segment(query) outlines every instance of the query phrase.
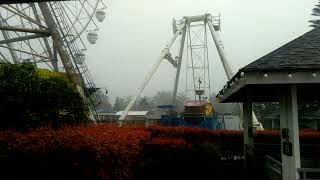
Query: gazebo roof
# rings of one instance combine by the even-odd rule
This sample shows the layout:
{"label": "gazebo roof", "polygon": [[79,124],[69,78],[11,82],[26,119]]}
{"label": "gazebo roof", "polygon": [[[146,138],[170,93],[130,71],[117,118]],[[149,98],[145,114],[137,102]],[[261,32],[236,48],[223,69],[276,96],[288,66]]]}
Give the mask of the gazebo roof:
{"label": "gazebo roof", "polygon": [[239,71],[265,71],[288,70],[301,70],[320,69],[320,28],[316,28],[299,37],[286,44],[264,56],[244,67]]}
{"label": "gazebo roof", "polygon": [[219,93],[217,97],[220,102],[243,102],[249,94],[253,101],[278,101],[279,93],[287,84],[297,84],[300,92],[300,96],[303,99],[311,99],[316,97],[320,99],[320,93],[316,93],[320,91],[320,28],[315,28],[301,36],[275,50],[253,62],[238,71],[224,87]]}

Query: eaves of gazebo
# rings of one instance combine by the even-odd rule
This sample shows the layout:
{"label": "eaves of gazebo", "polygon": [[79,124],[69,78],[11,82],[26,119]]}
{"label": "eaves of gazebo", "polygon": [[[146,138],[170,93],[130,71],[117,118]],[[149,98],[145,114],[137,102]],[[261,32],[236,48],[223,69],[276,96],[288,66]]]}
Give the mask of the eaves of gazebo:
{"label": "eaves of gazebo", "polygon": [[220,102],[241,102],[245,101],[245,97],[249,94],[253,101],[262,101],[266,102],[271,101],[278,101],[279,94],[287,84],[296,84],[299,93],[297,94],[299,100],[309,100],[320,99],[320,42],[320,29],[317,28],[310,31],[290,42],[270,53],[262,57],[248,65],[238,71],[219,93],[217,97]]}
{"label": "eaves of gazebo", "polygon": [[253,131],[254,127],[252,119],[252,103],[261,101],[264,102],[279,102],[280,112],[282,170],[282,180],[299,180],[298,170],[301,168],[300,157],[299,129],[298,118],[298,102],[320,100],[320,28],[315,28],[272,52],[251,63],[238,71],[217,95],[217,99],[222,103],[231,102],[242,102],[244,137],[244,154],[247,165],[253,164],[252,158],[254,154]]}

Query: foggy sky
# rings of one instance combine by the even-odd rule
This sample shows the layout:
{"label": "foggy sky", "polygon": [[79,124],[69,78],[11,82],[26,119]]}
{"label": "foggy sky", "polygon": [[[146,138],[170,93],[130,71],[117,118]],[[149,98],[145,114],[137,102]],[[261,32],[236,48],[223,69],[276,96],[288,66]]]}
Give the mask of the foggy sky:
{"label": "foggy sky", "polygon": [[[221,37],[228,59],[235,73],[240,68],[310,30],[308,20],[312,19],[311,11],[317,0],[235,0],[115,0],[105,1],[108,7],[106,20],[99,24],[99,38],[96,45],[88,45],[87,62],[92,76],[98,87],[106,87],[109,91],[109,96],[112,100],[117,96],[123,96],[134,95],[140,85],[165,46],[173,35],[171,22],[173,18],[180,19],[184,16],[190,16],[210,13],[214,15],[221,14]],[[142,95],[151,96],[162,90],[172,90],[175,70],[169,62],[163,61],[159,68]],[[209,49],[211,68],[211,86],[214,91],[220,90],[227,81],[215,48],[211,42]],[[181,82],[179,90],[184,91],[184,82]],[[181,81],[184,81],[185,72],[182,72]],[[209,35],[209,42],[212,40]]]}

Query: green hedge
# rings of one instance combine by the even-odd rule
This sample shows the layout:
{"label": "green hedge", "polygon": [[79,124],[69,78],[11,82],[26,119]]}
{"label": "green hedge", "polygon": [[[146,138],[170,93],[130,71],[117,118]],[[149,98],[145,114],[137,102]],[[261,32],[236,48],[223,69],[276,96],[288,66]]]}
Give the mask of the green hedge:
{"label": "green hedge", "polygon": [[87,119],[88,110],[82,98],[73,86],[60,77],[41,78],[36,71],[36,67],[31,63],[12,64],[6,63],[0,63],[0,70],[0,129],[10,129],[10,128],[22,130],[37,127],[41,125],[51,123],[55,128],[64,123],[75,124],[85,122]]}

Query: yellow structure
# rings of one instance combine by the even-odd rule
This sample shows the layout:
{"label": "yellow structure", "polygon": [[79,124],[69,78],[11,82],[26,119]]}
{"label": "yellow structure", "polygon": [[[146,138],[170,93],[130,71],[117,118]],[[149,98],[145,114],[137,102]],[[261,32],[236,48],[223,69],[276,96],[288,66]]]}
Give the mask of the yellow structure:
{"label": "yellow structure", "polygon": [[204,100],[201,101],[197,100],[194,100],[190,101],[186,101],[184,105],[185,107],[184,115],[185,114],[192,115],[196,115],[207,116],[207,117],[212,115],[213,107],[212,108],[212,103],[208,101]]}
{"label": "yellow structure", "polygon": [[208,103],[205,103],[203,107],[202,107],[204,112],[206,116],[211,116],[212,114],[213,109],[212,104],[211,102],[206,102]]}
{"label": "yellow structure", "polygon": [[36,69],[36,74],[40,76],[41,78],[45,78],[56,77],[64,79],[66,82],[71,83],[71,82],[67,74],[65,73],[67,72],[61,72],[51,71],[47,69]]}

